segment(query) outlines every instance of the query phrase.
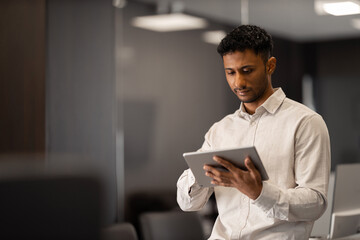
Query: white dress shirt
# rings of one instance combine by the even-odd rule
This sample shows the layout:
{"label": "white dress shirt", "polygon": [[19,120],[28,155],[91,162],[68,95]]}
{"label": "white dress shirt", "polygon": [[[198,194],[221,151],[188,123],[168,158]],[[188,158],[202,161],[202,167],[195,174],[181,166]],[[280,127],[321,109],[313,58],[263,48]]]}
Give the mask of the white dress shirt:
{"label": "white dress shirt", "polygon": [[198,185],[190,169],[184,171],[177,183],[177,201],[183,211],[193,211],[200,210],[206,203],[210,196],[214,191],[219,215],[216,221],[209,239],[247,239],[252,240],[263,239],[308,239],[311,232],[314,221],[322,215],[326,208],[326,199],[330,167],[330,144],[328,131],[325,123],[320,115],[301,104],[287,98],[280,87],[259,107],[253,115],[249,115],[241,104],[240,109],[214,124],[206,134],[204,144],[199,151],[216,150],[226,148],[255,146],[269,176],[269,181],[263,181],[263,188],[259,197],[255,200],[250,199],[235,188],[218,186],[207,188],[203,188]]}

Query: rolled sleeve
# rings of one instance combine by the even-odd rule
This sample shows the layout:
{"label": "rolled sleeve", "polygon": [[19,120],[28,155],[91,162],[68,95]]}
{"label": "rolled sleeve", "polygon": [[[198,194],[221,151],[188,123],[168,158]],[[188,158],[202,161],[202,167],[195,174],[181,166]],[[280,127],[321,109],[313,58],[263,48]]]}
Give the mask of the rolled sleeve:
{"label": "rolled sleeve", "polygon": [[196,211],[201,209],[205,205],[213,191],[213,188],[204,188],[199,185],[190,169],[186,169],[180,177],[177,183],[177,201],[180,207],[184,211]]}
{"label": "rolled sleeve", "polygon": [[280,203],[279,202],[280,195],[280,191],[278,187],[274,185],[269,182],[265,181],[264,183],[263,181],[263,186],[262,191],[258,198],[254,200],[251,200],[251,203],[255,205],[261,209],[266,213],[268,217],[273,218],[283,219],[287,219],[288,215],[289,206],[286,202]]}
{"label": "rolled sleeve", "polygon": [[307,188],[281,189],[275,185],[269,182],[263,182],[263,188],[261,193],[257,199],[251,201],[251,203],[261,209],[265,213],[267,217],[271,218],[275,218],[280,220],[291,221],[313,221],[321,216],[321,214],[325,211],[326,207],[326,198],[319,192],[315,190]]}

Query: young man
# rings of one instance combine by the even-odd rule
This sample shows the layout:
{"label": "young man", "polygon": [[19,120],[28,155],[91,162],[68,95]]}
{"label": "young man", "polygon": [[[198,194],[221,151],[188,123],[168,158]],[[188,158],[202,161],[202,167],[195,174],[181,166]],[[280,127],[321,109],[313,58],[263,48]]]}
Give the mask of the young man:
{"label": "young man", "polygon": [[314,221],[322,215],[326,208],[326,198],[330,166],[330,143],[327,128],[321,116],[303,105],[287,98],[281,88],[273,89],[271,81],[271,77],[276,67],[276,60],[272,55],[273,44],[271,36],[264,30],[256,26],[243,25],[230,32],[221,42],[218,47],[218,53],[222,55],[227,82],[241,102],[240,109],[229,115],[213,125],[205,136],[205,141],[199,151],[214,150],[228,148],[255,146],[269,176],[269,181],[262,181],[259,173],[249,158],[244,159],[247,170],[239,169],[224,159],[213,157],[215,161],[227,168],[228,172],[220,171],[208,165],[204,165],[204,174],[213,178],[212,182],[216,186],[209,188],[203,188],[198,185],[190,169],[184,171],[177,182],[177,201],[183,211],[193,211],[200,210],[206,203],[211,194],[215,193],[216,202],[219,214],[214,226],[210,239],[308,239],[311,232]]}

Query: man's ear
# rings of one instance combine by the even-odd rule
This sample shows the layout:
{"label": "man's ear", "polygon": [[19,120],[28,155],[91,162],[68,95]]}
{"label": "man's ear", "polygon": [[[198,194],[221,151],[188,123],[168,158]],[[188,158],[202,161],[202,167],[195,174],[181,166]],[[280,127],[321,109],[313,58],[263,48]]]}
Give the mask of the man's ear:
{"label": "man's ear", "polygon": [[267,73],[271,75],[272,74],[273,74],[276,68],[276,61],[277,61],[275,57],[270,57],[272,58],[269,58],[266,65],[267,65]]}

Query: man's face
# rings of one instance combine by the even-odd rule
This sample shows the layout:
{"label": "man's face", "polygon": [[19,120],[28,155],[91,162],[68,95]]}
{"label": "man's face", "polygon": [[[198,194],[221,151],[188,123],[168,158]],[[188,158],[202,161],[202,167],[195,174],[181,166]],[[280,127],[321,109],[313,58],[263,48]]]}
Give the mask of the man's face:
{"label": "man's face", "polygon": [[227,81],[230,87],[240,100],[245,103],[254,103],[257,105],[261,104],[272,94],[271,75],[275,68],[275,67],[276,59],[271,57],[266,64],[266,67],[261,55],[256,55],[253,50],[246,50],[242,52],[237,51],[224,55],[223,60],[225,71]]}

